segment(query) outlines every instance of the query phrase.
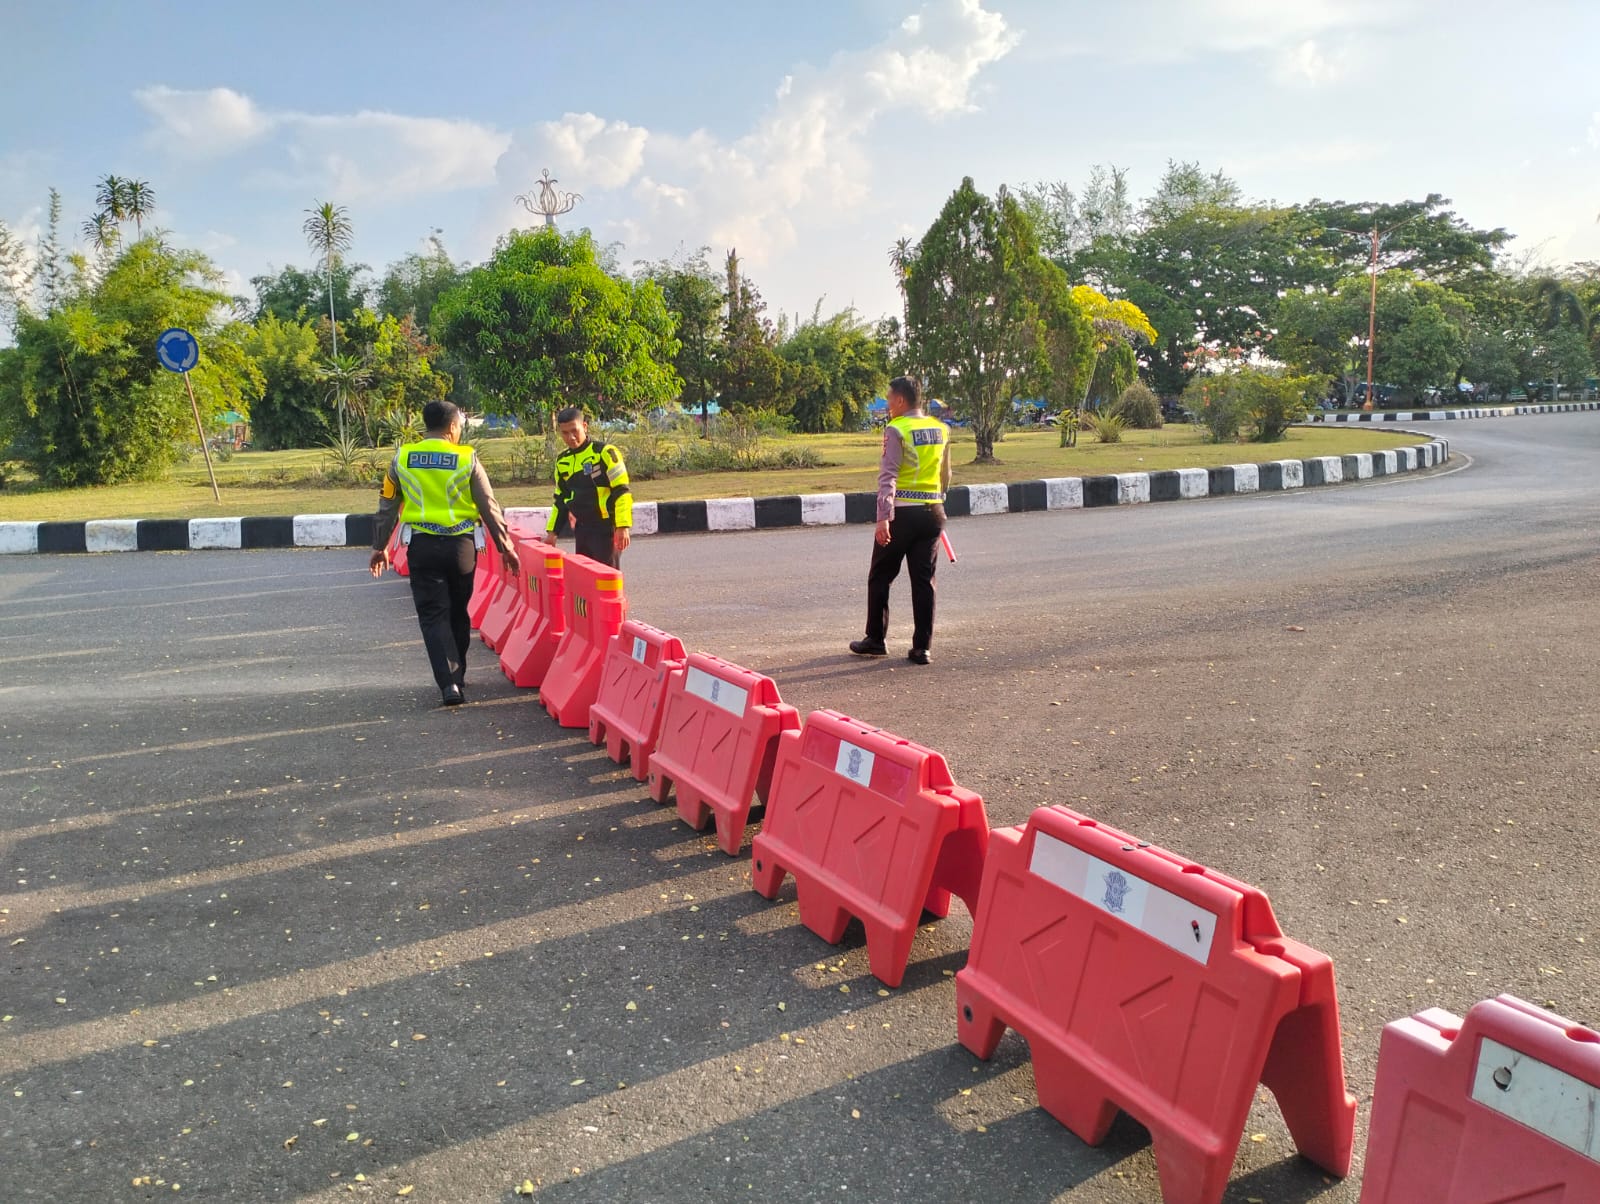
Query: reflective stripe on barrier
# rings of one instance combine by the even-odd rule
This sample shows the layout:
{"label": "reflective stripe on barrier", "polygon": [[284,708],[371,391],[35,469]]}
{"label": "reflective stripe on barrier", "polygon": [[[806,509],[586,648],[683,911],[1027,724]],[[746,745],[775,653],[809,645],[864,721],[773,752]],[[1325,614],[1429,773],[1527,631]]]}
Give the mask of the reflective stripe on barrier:
{"label": "reflective stripe on barrier", "polygon": [[1349,1173],[1357,1102],[1346,1092],[1332,963],[1325,955],[1283,936],[1263,892],[1099,824],[1062,806],[1036,809],[1025,827],[998,829],[992,836],[967,966],[955,976],[960,1041],[981,1058],[991,1057],[1007,1025],[1029,1042],[1040,1105],[1089,1144],[1103,1141],[1119,1107],[1149,1128],[1165,1204],[1214,1204],[1222,1198],[1258,1082],[1272,1089],[1300,1153],[1335,1176]]}
{"label": "reflective stripe on barrier", "polygon": [[628,759],[636,780],[646,780],[650,755],[656,745],[670,673],[683,667],[685,654],[681,640],[651,626],[629,620],[611,640],[603,667],[601,685],[596,701],[590,709],[589,738],[594,745],[604,743],[609,757],[619,764]]}
{"label": "reflective stripe on barrier", "polygon": [[835,711],[811,712],[801,732],[787,735],[781,740],[765,821],[753,844],[753,887],[767,899],[775,896],[787,873],[795,875],[801,922],[831,944],[840,941],[851,915],[863,920],[871,972],[891,988],[902,982],[919,918],[924,910],[943,918],[955,893],[976,915],[989,833],[982,797],[956,785],[941,754],[863,725]]}
{"label": "reflective stripe on barrier", "polygon": [[564,607],[564,556],[556,548],[534,538],[518,535],[516,542],[522,573],[522,608],[504,643],[500,660],[502,672],[519,688],[536,688],[542,684],[566,631]]}
{"label": "reflective stripe on barrier", "polygon": [[1600,1201],[1600,1034],[1514,997],[1503,995],[1472,1006],[1464,1022],[1449,1012],[1434,1008],[1388,1025],[1382,1034],[1360,1204],[1489,1204]]}
{"label": "reflective stripe on barrier", "polygon": [[754,797],[769,801],[772,770],[779,734],[800,728],[798,712],[783,702],[772,679],[708,654],[693,653],[682,668],[669,675],[657,746],[649,758],[650,797],[665,803],[669,789],[676,792],[678,814],[698,831],[714,816],[719,846],[731,856],[738,853]]}
{"label": "reflective stripe on barrier", "polygon": [[538,692],[542,706],[564,727],[588,728],[590,707],[598,695],[605,655],[611,638],[617,634],[625,621],[627,608],[620,571],[583,556],[566,555],[563,567],[565,594],[563,610],[567,628]]}

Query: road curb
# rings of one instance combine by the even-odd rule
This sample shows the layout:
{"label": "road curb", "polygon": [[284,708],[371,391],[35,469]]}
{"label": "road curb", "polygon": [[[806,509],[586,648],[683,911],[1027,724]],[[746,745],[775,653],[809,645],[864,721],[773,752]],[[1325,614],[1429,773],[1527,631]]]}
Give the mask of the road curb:
{"label": "road curb", "polygon": [[[1293,490],[1396,475],[1436,467],[1450,460],[1449,441],[1436,436],[1420,445],[1376,452],[1221,466],[952,487],[946,498],[947,515],[961,517],[1155,503]],[[221,518],[88,520],[83,522],[0,522],[0,554],[171,551],[293,548],[370,547],[374,531],[373,514],[312,514]],[[876,494],[864,492],[634,503],[634,536],[839,525],[876,521]],[[541,529],[549,516],[548,507],[507,508],[507,517]]]}
{"label": "road curb", "polygon": [[1535,405],[1514,405],[1447,410],[1419,411],[1381,411],[1335,414],[1317,413],[1306,419],[1311,423],[1337,424],[1354,423],[1376,423],[1466,420],[1555,413],[1565,413],[1600,410],[1600,402],[1570,402]]}

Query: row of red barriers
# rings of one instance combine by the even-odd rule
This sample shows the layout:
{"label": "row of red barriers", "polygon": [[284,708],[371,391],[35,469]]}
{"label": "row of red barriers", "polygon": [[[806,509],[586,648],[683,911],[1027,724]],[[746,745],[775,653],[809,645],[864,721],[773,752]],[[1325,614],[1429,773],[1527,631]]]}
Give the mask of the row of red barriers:
{"label": "row of red barriers", "polygon": [[[736,856],[754,805],[766,807],[752,850],[752,888],[770,900],[793,875],[801,923],[829,943],[840,942],[852,917],[862,922],[871,972],[891,988],[902,984],[923,913],[944,917],[959,896],[974,920],[968,963],[955,977],[958,1039],[980,1059],[992,1057],[1007,1026],[1028,1041],[1040,1105],[1089,1145],[1101,1143],[1120,1109],[1149,1129],[1165,1204],[1214,1204],[1222,1199],[1258,1084],[1272,1090],[1298,1151],[1332,1175],[1347,1176],[1353,1156],[1356,1101],[1346,1088],[1332,961],[1282,933],[1263,892],[1062,807],[1039,807],[1022,826],[989,830],[982,797],[957,785],[942,755],[828,709],[800,717],[770,678],[705,653],[687,653],[677,637],[629,618],[618,572],[530,539],[518,543],[524,572],[511,576],[492,552],[481,561],[475,620],[513,683],[539,688],[542,705],[562,726],[587,727],[588,737],[698,831],[714,822],[719,848]],[[1425,1012],[1384,1031],[1362,1204],[1495,1204],[1600,1198],[1600,1035],[1505,996],[1472,1009],[1465,1024],[1444,1012]]]}

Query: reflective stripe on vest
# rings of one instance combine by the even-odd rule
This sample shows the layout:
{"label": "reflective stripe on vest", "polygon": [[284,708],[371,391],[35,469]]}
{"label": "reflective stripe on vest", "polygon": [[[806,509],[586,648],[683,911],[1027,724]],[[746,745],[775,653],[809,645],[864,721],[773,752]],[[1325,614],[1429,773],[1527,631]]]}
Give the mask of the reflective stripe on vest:
{"label": "reflective stripe on vest", "polygon": [[888,426],[897,431],[902,441],[902,459],[896,482],[895,501],[916,504],[937,504],[943,502],[942,479],[942,465],[949,430],[941,420],[925,416],[904,415],[891,421]]}
{"label": "reflective stripe on vest", "polygon": [[470,488],[474,454],[472,449],[440,439],[426,439],[420,442],[401,446],[396,459],[400,487],[403,498],[400,521],[423,533],[445,536],[466,534],[476,526],[480,518]]}

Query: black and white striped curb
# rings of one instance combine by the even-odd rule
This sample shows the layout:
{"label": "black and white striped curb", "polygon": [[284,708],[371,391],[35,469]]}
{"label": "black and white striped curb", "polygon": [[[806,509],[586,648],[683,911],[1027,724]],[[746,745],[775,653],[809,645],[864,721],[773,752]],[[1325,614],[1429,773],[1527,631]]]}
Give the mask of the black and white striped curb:
{"label": "black and white striped curb", "polygon": [[[952,487],[947,496],[946,512],[953,517],[1078,509],[1281,491],[1396,475],[1442,465],[1450,458],[1448,440],[1436,438],[1426,443],[1384,451],[1231,465]],[[369,547],[374,531],[372,514],[316,514],[292,516],[176,519],[114,519],[79,522],[0,522],[0,554],[290,548]],[[632,532],[636,536],[869,523],[876,519],[876,494],[863,492],[634,503]],[[517,526],[543,530],[549,508],[507,508],[506,515]]]}
{"label": "black and white striped curb", "polygon": [[1529,405],[1515,405],[1427,411],[1381,411],[1354,413],[1320,413],[1311,415],[1306,421],[1313,423],[1387,423],[1392,422],[1465,420],[1552,413],[1563,413],[1600,410],[1600,401]]}

